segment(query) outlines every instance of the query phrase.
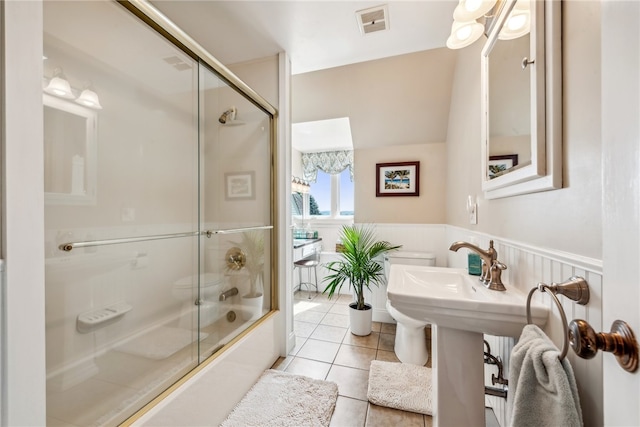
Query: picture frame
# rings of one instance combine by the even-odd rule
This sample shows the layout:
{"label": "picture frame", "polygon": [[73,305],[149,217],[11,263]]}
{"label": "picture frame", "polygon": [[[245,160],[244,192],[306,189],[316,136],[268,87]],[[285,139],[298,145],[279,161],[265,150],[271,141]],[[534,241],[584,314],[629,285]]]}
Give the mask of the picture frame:
{"label": "picture frame", "polygon": [[504,174],[504,172],[512,168],[518,164],[518,154],[509,154],[507,155],[499,155],[489,156],[489,160],[487,164],[487,173],[489,179],[493,179]]}
{"label": "picture frame", "polygon": [[233,201],[234,200],[250,200],[255,198],[255,172],[251,171],[244,172],[235,172],[225,173],[225,200]]}
{"label": "picture frame", "polygon": [[376,197],[401,196],[419,196],[419,183],[420,161],[412,161],[410,162],[376,163]]}

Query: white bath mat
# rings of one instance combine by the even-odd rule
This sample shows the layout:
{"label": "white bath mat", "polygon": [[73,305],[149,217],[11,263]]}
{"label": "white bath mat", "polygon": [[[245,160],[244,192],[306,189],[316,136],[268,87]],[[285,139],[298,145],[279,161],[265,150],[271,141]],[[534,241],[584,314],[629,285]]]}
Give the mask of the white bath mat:
{"label": "white bath mat", "polygon": [[[161,326],[139,336],[135,336],[124,343],[116,347],[118,351],[155,360],[161,360],[170,356],[195,341],[195,336],[193,331],[185,329]],[[202,340],[209,335],[206,333],[199,333],[199,339]]]}
{"label": "white bath mat", "polygon": [[432,415],[432,372],[430,368],[414,365],[373,360],[370,366],[368,392],[368,399],[371,403],[381,406],[428,415]]}
{"label": "white bath mat", "polygon": [[222,427],[269,426],[277,427],[324,426],[329,426],[332,414],[334,410],[338,394],[337,383],[319,380],[274,370],[267,370],[263,374],[221,425]]}

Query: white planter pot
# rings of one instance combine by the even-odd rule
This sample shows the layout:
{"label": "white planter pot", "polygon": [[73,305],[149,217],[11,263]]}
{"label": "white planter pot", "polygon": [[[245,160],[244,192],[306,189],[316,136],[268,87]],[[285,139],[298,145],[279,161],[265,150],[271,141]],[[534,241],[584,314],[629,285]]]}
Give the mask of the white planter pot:
{"label": "white planter pot", "polygon": [[259,319],[262,315],[263,307],[263,294],[256,297],[252,297],[242,296],[241,300],[242,302],[242,306],[241,315],[242,319],[246,321]]}
{"label": "white planter pot", "polygon": [[365,310],[359,310],[355,309],[356,303],[354,302],[349,305],[350,309],[350,327],[352,334],[359,336],[366,336],[372,333],[372,318],[373,312],[371,304],[365,304]]}

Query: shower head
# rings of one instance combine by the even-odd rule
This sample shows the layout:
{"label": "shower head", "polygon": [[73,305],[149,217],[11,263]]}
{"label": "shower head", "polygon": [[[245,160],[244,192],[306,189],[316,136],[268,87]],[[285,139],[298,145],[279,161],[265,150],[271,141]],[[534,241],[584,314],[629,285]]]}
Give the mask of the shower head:
{"label": "shower head", "polygon": [[236,117],[237,111],[236,107],[234,106],[233,106],[221,114],[218,120],[220,123],[225,124],[228,122],[234,121]]}

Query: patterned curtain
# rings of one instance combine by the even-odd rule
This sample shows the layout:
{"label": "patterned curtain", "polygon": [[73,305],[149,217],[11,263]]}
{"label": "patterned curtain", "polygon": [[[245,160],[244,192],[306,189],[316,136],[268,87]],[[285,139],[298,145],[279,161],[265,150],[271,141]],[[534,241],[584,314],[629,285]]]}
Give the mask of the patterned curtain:
{"label": "patterned curtain", "polygon": [[330,174],[339,174],[348,167],[350,172],[350,178],[353,182],[353,150],[346,150],[344,151],[316,152],[314,153],[302,153],[303,173],[304,179],[310,182],[316,182],[318,169]]}

